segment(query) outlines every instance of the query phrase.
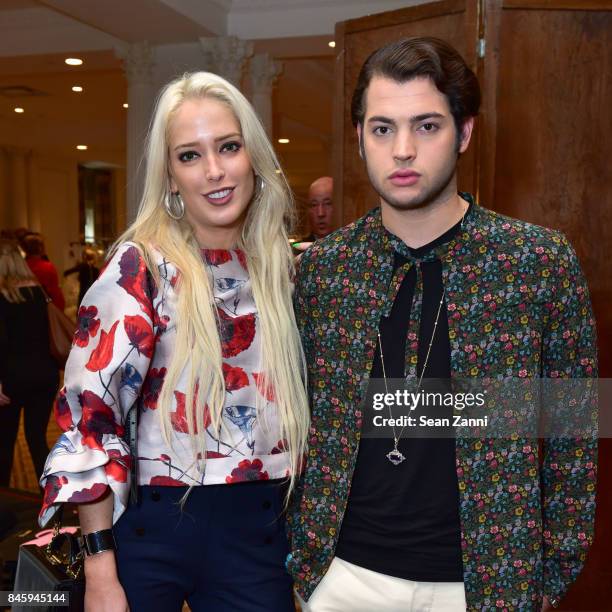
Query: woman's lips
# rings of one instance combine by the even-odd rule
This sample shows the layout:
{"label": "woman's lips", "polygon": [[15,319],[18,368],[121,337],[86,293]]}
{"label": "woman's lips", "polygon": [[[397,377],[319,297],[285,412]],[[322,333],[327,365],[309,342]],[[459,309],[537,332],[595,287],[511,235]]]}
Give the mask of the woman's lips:
{"label": "woman's lips", "polygon": [[226,204],[232,199],[234,188],[224,188],[204,195],[205,199],[211,204],[217,206]]}

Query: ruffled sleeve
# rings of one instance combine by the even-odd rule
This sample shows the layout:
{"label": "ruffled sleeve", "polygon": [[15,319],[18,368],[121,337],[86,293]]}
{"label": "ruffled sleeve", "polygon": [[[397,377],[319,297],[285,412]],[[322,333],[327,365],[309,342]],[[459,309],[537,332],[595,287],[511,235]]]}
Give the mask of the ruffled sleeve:
{"label": "ruffled sleeve", "polygon": [[111,489],[114,494],[114,523],[126,508],[129,493],[131,460],[128,443],[124,440],[124,418],[138,396],[152,357],[155,345],[153,300],[155,289],[149,287],[146,266],[138,247],[126,242],[116,252],[103,272],[84,297],[78,313],[78,327],[73,340],[73,345],[65,370],[64,386],[55,403],[55,418],[63,433],[49,454],[40,482],[44,490],[44,500],[38,523],[44,526],[63,502],[84,503],[95,501]]}

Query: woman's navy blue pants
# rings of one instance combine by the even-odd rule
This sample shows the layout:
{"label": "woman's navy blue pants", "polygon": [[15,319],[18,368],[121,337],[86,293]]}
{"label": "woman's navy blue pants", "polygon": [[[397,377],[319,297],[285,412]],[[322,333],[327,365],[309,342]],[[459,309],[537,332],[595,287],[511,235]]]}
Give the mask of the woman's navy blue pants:
{"label": "woman's navy blue pants", "polygon": [[139,486],[139,503],[129,507],[116,523],[114,532],[117,543],[117,562],[120,581],[124,587],[132,612],[179,612],[185,600],[193,612],[294,612],[292,582],[284,567],[288,549],[282,512],[284,489],[278,482],[258,482],[240,484],[199,486],[192,489],[182,511],[179,502],[187,489],[181,487]]}

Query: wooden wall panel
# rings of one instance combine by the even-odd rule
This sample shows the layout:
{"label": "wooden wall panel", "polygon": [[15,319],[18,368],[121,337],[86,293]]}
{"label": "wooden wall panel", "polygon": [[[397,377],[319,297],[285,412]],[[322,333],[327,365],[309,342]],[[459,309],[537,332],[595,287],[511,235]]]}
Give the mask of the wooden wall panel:
{"label": "wooden wall panel", "polygon": [[[595,12],[532,10],[504,10],[502,16],[497,115],[497,151],[493,206],[497,210],[537,223],[560,229],[567,234],[575,247],[586,272],[602,329],[612,332],[611,312],[612,282],[609,265],[610,237],[612,233],[612,163],[612,122],[610,110],[612,95],[612,12]],[[612,377],[612,352],[608,347],[611,336],[601,338],[603,372]]]}
{"label": "wooden wall panel", "polygon": [[[612,11],[578,11],[576,1],[572,10],[537,9],[523,0],[530,8],[501,11],[497,99],[495,174],[493,183],[494,198],[487,204],[503,213],[564,231],[576,249],[589,283],[598,325],[601,376],[612,377],[612,275],[610,271],[610,252],[612,245],[612,122],[610,110],[612,95]],[[611,440],[602,440],[600,448],[596,535],[585,569],[562,604],[564,610],[612,610],[612,568],[610,548],[612,541],[612,449]]]}
{"label": "wooden wall panel", "polygon": [[[338,217],[339,224],[345,224],[357,218],[379,203],[378,197],[370,186],[364,164],[359,156],[356,134],[350,119],[350,102],[360,69],[371,52],[387,43],[406,36],[435,36],[446,40],[455,46],[473,66],[476,61],[477,13],[475,0],[454,0],[428,4],[345,22],[337,31],[336,40],[343,40],[342,56],[337,65],[338,81],[343,84],[343,104],[339,104],[335,120],[343,126],[335,133],[342,138],[335,141],[335,146],[341,150],[335,154],[335,185],[341,185],[341,190],[336,190],[336,205],[341,211]],[[470,191],[476,190],[475,180],[476,146],[471,146],[460,162],[460,188]]]}

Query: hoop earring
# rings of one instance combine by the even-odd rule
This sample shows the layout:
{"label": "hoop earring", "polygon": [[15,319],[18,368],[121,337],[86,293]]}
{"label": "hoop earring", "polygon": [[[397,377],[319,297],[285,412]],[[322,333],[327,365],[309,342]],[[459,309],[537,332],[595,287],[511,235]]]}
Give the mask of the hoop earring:
{"label": "hoop earring", "polygon": [[259,175],[257,175],[256,178],[257,179],[256,184],[256,196],[254,197],[260,197],[263,192],[265,188],[266,184],[263,178]]}
{"label": "hoop earring", "polygon": [[164,200],[164,206],[167,213],[172,219],[176,220],[180,220],[184,217],[185,211],[185,206],[180,193],[173,193],[170,191],[166,193]]}

